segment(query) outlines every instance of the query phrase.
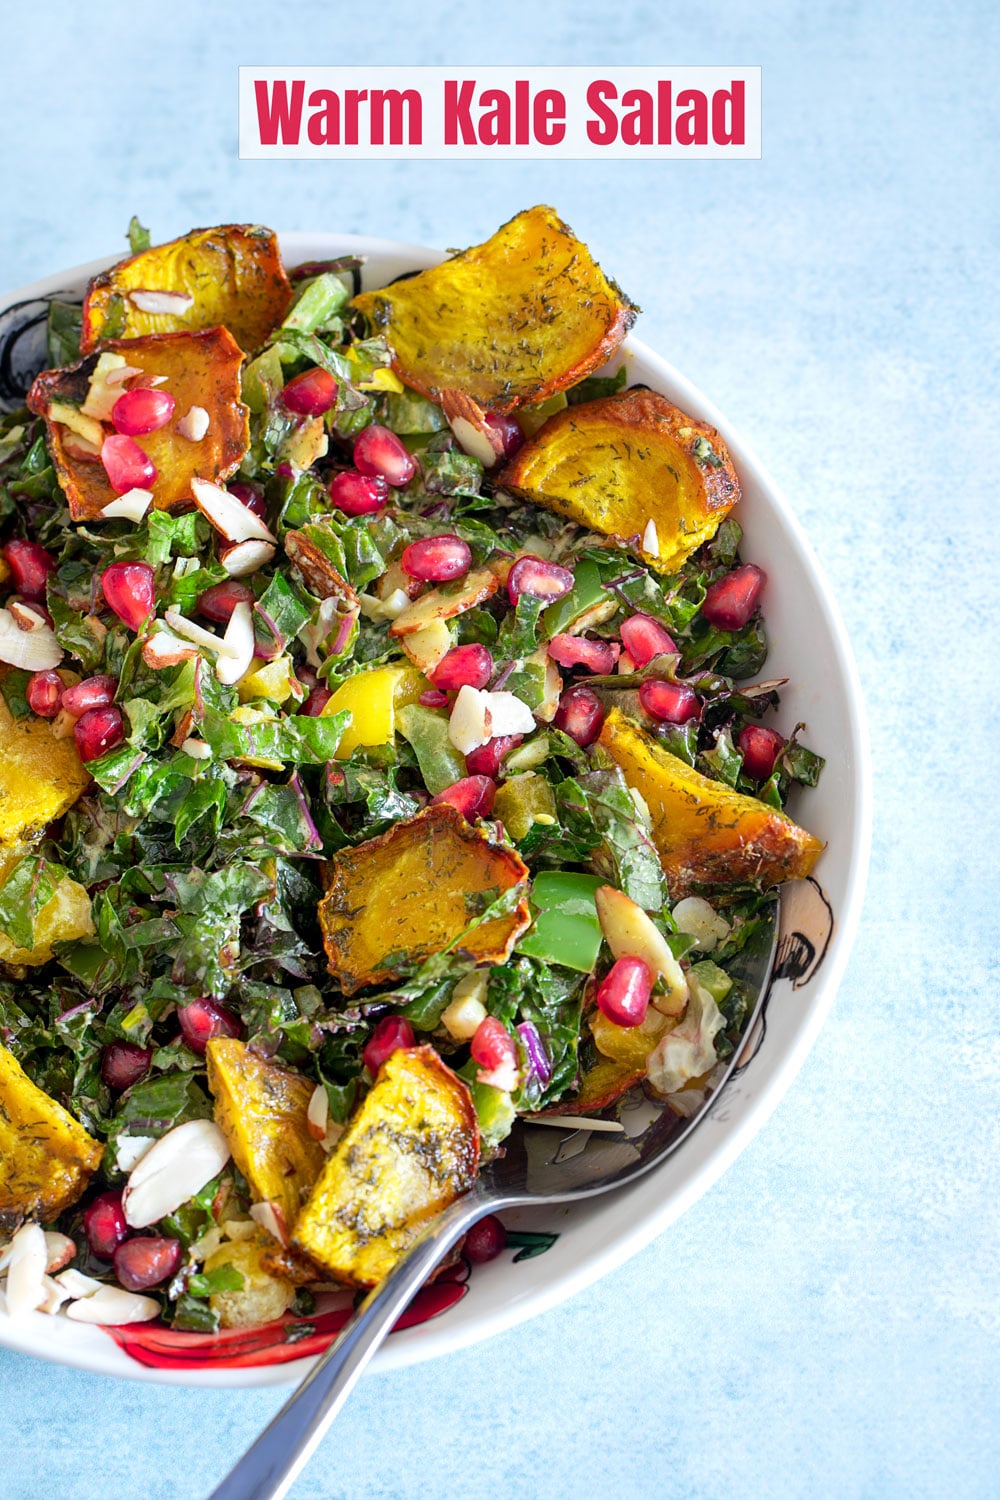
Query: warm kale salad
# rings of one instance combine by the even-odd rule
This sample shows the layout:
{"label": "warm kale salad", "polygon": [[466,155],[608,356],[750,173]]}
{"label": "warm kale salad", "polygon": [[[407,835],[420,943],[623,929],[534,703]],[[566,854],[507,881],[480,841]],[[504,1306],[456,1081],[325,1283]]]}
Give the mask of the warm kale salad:
{"label": "warm kale salad", "polygon": [[822,760],[765,724],[781,684],[764,681],[763,569],[740,558],[739,479],[719,433],[609,367],[637,311],[550,209],[534,208],[442,266],[362,294],[363,264],[349,258],[285,269],[270,231],[229,225],[154,248],[134,221],[130,257],[90,283],[83,307],[51,303],[48,370],[0,427],[0,1235],[8,1305],[110,1324],[159,1316],[191,1330],[260,1322],[307,1303],[311,1283],[375,1283],[432,1212],[464,1190],[522,1112],[597,1113],[640,1085],[690,1114],[739,1040],[749,996],[726,970],[754,930],[769,886],[807,873],[822,845],[781,811],[793,783],[815,784]]}

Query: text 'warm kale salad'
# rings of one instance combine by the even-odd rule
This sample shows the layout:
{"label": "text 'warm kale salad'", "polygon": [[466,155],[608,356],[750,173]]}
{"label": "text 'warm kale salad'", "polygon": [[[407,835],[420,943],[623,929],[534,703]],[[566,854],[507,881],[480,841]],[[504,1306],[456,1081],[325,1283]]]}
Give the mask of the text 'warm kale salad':
{"label": "text 'warm kale salad'", "polygon": [[[270,231],[226,225],[156,248],[133,220],[130,258],[92,280],[82,307],[51,303],[49,361],[21,409],[0,420],[0,1251],[9,1313],[63,1310],[78,1321],[114,1324],[160,1317],[186,1330],[247,1326],[310,1308],[317,1283],[376,1284],[436,1210],[467,1190],[521,1113],[597,1114],[640,1085],[686,1116],[696,1110],[739,1040],[750,997],[728,968],[761,922],[771,886],[808,873],[822,845],[782,812],[793,783],[815,784],[822,760],[764,723],[781,684],[761,680],[767,649],[759,605],[766,574],[740,556],[739,479],[719,433],[607,367],[637,312],[550,209],[533,208],[442,266],[360,294],[362,263],[348,258],[285,270]],[[497,1253],[504,1235],[494,1220],[466,1245],[472,1260]]]}

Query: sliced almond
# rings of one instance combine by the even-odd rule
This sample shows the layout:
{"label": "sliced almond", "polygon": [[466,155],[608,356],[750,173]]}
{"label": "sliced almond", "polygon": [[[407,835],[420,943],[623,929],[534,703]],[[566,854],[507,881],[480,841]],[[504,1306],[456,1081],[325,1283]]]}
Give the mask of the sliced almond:
{"label": "sliced almond", "polygon": [[179,1125],[160,1138],[144,1155],[130,1174],[123,1196],[123,1204],[126,1220],[133,1228],[147,1227],[173,1212],[197,1193],[223,1169],[231,1154],[221,1130],[210,1120],[194,1120]]}
{"label": "sliced almond", "polygon": [[71,1303],[66,1312],[67,1317],[76,1322],[114,1326],[150,1321],[160,1315],[160,1303],[153,1298],[130,1292],[118,1287],[102,1285],[99,1291]]}
{"label": "sliced almond", "polygon": [[137,523],[143,519],[153,500],[153,492],[137,487],[129,490],[102,508],[101,515],[109,519],[123,518]]}
{"label": "sliced almond", "polygon": [[213,754],[211,746],[205,741],[192,737],[188,737],[183,740],[179,748],[192,759],[199,760],[207,760],[212,758]]}
{"label": "sliced almond", "polygon": [[492,467],[503,454],[503,442],[499,433],[488,425],[485,411],[470,397],[462,392],[447,389],[440,394],[440,405],[455,437],[465,453],[479,461],[486,468]]}
{"label": "sliced almond", "polygon": [[429,675],[452,647],[452,638],[447,623],[443,620],[436,620],[423,629],[403,636],[401,642],[404,652],[425,676]]}
{"label": "sliced almond", "polygon": [[216,530],[229,542],[243,542],[253,539],[276,544],[276,538],[261,518],[218,485],[196,477],[191,480],[192,493],[195,503]]}
{"label": "sliced almond", "polygon": [[595,893],[597,912],[603,934],[615,958],[632,957],[641,959],[664,984],[665,993],[653,995],[652,1005],[664,1015],[677,1016],[683,1014],[688,998],[688,989],[685,977],[665,938],[645,911],[621,891],[609,886],[601,886]]}
{"label": "sliced almond", "polygon": [[59,1285],[65,1289],[69,1297],[78,1298],[89,1296],[93,1293],[100,1290],[104,1283],[73,1268],[70,1268],[61,1272],[54,1278]]}
{"label": "sliced almond", "polygon": [[47,1274],[42,1279],[44,1299],[39,1306],[39,1311],[49,1315],[54,1315],[69,1298],[69,1292]]}
{"label": "sliced almond", "polygon": [[129,299],[138,310],[151,314],[181,315],[193,307],[194,297],[187,293],[145,289],[138,289],[128,293]]}
{"label": "sliced almond", "polygon": [[499,585],[496,575],[488,568],[471,570],[459,583],[448,588],[434,588],[423,594],[398,616],[390,628],[390,634],[398,638],[414,633],[436,622],[454,618],[488,599],[496,592]]}
{"label": "sliced almond", "polygon": [[14,1235],[8,1247],[6,1293],[7,1312],[13,1319],[39,1308],[46,1299],[46,1290],[44,1284],[48,1254],[44,1232],[38,1224],[24,1224]]}
{"label": "sliced almond", "polygon": [[357,607],[358,596],[347,580],[342,577],[330,560],[309,537],[299,530],[290,530],[285,535],[284,546],[294,571],[299,574],[308,589],[321,599],[335,598],[352,607]]}
{"label": "sliced almond", "polygon": [[659,543],[657,529],[654,521],[651,517],[647,522],[643,532],[641,546],[642,551],[653,556],[659,556]]}
{"label": "sliced almond", "polygon": [[251,1206],[249,1211],[252,1219],[286,1249],[291,1239],[281,1204],[273,1200],[267,1200]]}
{"label": "sliced almond", "polygon": [[52,1275],[66,1267],[76,1254],[76,1243],[68,1236],[56,1231],[44,1231],[47,1253],[46,1273]]}
{"label": "sliced almond", "polygon": [[186,660],[192,659],[198,655],[196,646],[167,629],[161,627],[144,642],[142,649],[142,657],[145,664],[153,670],[159,670],[174,666]]}
{"label": "sliced almond", "polygon": [[329,1102],[326,1089],[322,1084],[318,1084],[312,1093],[307,1111],[307,1125],[310,1135],[317,1140],[322,1140],[326,1133],[329,1115]]}
{"label": "sliced almond", "polygon": [[236,654],[235,644],[227,644],[225,638],[205,629],[193,621],[182,615],[176,607],[167,608],[164,618],[168,628],[176,634],[198,646],[217,655],[232,656]]}
{"label": "sliced almond", "polygon": [[201,406],[193,405],[184,416],[175,425],[175,430],[179,436],[193,442],[199,442],[206,436],[210,425],[210,419],[208,411]]}
{"label": "sliced almond", "polygon": [[518,1085],[520,1078],[519,1071],[513,1061],[507,1060],[491,1070],[480,1069],[477,1073],[477,1082],[507,1092],[512,1092]]}
{"label": "sliced almond", "polygon": [[486,744],[492,738],[502,735],[529,734],[535,729],[535,721],[532,712],[516,695],[508,692],[493,692],[464,685],[458,692],[449,721],[449,740],[464,755]]}
{"label": "sliced almond", "polygon": [[24,600],[12,599],[9,603],[8,607],[16,625],[23,631],[34,630],[47,623],[44,616],[40,611],[40,607]]}
{"label": "sliced almond", "polygon": [[64,654],[53,630],[43,622],[29,629],[21,628],[9,608],[0,608],[0,661],[31,672],[52,669],[58,665]]}
{"label": "sliced almond", "polygon": [[233,686],[248,672],[254,657],[255,646],[252,608],[248,602],[240,602],[235,607],[226,628],[216,666],[216,676],[223,685]]}
{"label": "sliced almond", "polygon": [[272,560],[276,551],[275,545],[261,540],[252,539],[242,542],[234,543],[220,549],[219,559],[228,576],[235,578],[245,577],[253,574]]}

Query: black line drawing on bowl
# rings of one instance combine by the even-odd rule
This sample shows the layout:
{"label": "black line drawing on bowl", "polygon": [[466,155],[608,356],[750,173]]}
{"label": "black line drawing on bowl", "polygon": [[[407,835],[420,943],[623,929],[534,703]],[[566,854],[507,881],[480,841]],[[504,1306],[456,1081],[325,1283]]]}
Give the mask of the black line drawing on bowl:
{"label": "black line drawing on bowl", "polygon": [[829,948],[835,925],[832,907],[826,894],[813,876],[783,886],[780,913],[780,929],[773,973],[755,1025],[742,1042],[739,1062],[731,1076],[731,1082],[740,1077],[759,1053],[766,1037],[767,1012],[773,996],[776,981],[788,979],[794,991],[810,983],[822,965]]}
{"label": "black line drawing on bowl", "polygon": [[34,378],[48,364],[47,327],[50,303],[72,298],[73,294],[65,290],[13,304],[0,311],[0,412],[12,410],[22,404]]}

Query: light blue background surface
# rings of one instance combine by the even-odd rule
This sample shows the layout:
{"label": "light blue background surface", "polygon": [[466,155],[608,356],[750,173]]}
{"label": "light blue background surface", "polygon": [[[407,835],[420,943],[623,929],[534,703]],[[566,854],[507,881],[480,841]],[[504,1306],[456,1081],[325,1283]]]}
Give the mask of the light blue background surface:
{"label": "light blue background surface", "polygon": [[[294,1493],[303,1500],[640,1497],[660,1500],[995,1496],[998,1486],[996,874],[997,440],[995,197],[995,4],[730,3],[417,3],[88,5],[49,1],[7,11],[0,62],[5,124],[0,283],[6,288],[115,249],[134,210],[162,240],[198,224],[256,219],[285,228],[336,228],[455,246],[475,241],[527,203],[553,201],[645,310],[640,333],[718,402],[792,498],[840,599],[869,701],[875,770],[876,843],[863,928],[831,1021],[775,1117],[718,1186],[652,1247],[568,1305],[454,1359],[366,1381]],[[755,162],[652,164],[238,163],[235,74],[238,63],[761,63],[764,74],[764,160]],[[194,1392],[116,1383],[0,1353],[0,1495],[195,1500],[206,1492],[280,1402],[278,1393]]]}

